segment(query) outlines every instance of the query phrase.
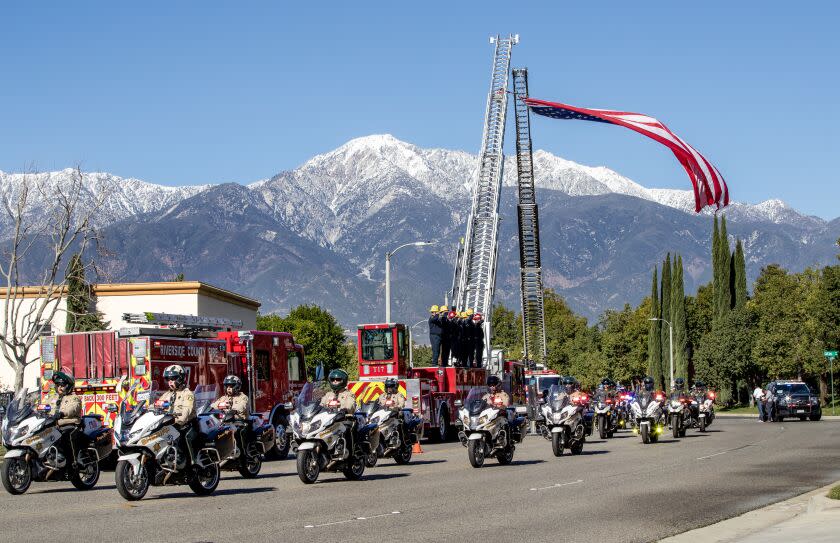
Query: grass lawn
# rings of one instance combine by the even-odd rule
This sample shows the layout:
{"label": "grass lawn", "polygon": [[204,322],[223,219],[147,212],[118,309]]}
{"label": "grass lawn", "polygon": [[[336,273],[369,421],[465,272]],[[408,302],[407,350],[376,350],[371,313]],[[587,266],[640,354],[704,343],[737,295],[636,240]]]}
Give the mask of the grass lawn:
{"label": "grass lawn", "polygon": [[758,412],[756,407],[744,406],[746,407],[722,408],[717,410],[722,413],[732,414],[749,415],[753,415],[758,416]]}
{"label": "grass lawn", "polygon": [[832,488],[827,495],[827,497],[832,498],[830,499],[840,500],[840,485],[839,485]]}

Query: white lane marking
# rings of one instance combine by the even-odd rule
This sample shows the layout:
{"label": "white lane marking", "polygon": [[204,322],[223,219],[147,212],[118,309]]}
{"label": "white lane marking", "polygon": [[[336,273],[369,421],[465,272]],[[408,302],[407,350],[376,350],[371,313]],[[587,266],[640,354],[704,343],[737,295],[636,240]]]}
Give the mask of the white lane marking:
{"label": "white lane marking", "polygon": [[531,491],[549,489],[561,487],[578,484],[583,482],[583,480],[578,480],[570,482],[562,483],[558,483],[553,485],[542,487],[530,488]]}
{"label": "white lane marking", "polygon": [[697,460],[702,460],[710,458],[730,452],[731,451],[727,450],[725,451],[724,451],[716,453],[706,456],[702,457],[698,457]]}
{"label": "white lane marking", "polygon": [[376,515],[365,517],[359,517],[338,521],[320,524],[315,524],[305,525],[304,528],[314,528],[331,526],[374,519],[389,516],[402,514],[400,511],[392,511],[392,512]]}
{"label": "white lane marking", "polygon": [[754,446],[759,442],[755,442],[757,443],[747,444],[742,446],[729,449],[723,451],[702,457],[698,457],[697,460],[702,460],[710,458],[731,452],[740,450],[748,448]]}

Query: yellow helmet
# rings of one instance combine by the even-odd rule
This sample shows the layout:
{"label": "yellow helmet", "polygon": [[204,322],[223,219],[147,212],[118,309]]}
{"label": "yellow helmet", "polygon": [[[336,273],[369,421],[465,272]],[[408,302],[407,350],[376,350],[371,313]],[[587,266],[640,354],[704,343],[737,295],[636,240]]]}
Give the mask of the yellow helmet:
{"label": "yellow helmet", "polygon": [[430,312],[434,313],[439,312],[439,306],[435,305],[432,305],[430,309]]}
{"label": "yellow helmet", "polygon": [[468,317],[469,316],[473,315],[474,311],[472,308],[468,308],[466,312]]}
{"label": "yellow helmet", "polygon": [[444,312],[448,312],[449,310],[447,304],[444,303],[439,306],[440,311]]}
{"label": "yellow helmet", "polygon": [[461,318],[467,318],[468,316],[467,312],[465,311],[464,311],[459,314],[460,319]]}

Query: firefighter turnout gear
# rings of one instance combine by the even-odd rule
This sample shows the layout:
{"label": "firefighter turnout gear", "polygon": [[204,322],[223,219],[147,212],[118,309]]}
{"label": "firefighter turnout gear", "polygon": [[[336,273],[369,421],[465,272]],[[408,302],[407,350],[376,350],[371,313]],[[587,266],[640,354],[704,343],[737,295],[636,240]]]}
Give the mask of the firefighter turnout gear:
{"label": "firefighter turnout gear", "polygon": [[439,306],[432,306],[433,311],[428,320],[430,342],[432,351],[432,365],[441,365],[440,358],[444,330],[442,321],[443,319],[436,310]]}

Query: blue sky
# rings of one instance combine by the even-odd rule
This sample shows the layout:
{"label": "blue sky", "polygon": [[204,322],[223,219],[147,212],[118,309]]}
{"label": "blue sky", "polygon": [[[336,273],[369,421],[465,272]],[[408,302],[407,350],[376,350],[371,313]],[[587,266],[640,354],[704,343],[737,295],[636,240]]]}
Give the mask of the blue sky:
{"label": "blue sky", "polygon": [[[270,3],[146,2],[131,5],[102,2],[24,3],[0,6],[0,170],[19,171],[30,165],[46,171],[74,165],[171,185],[231,181],[250,182],[293,167],[352,138],[383,132],[419,145],[478,151],[492,51],[486,37],[495,33],[520,33],[521,43],[514,48],[513,65],[529,67],[531,96],[584,106],[632,110],[656,116],[714,162],[727,180],[734,200],[753,202],[778,197],[804,212],[830,218],[839,216],[840,184],[834,163],[840,151],[838,98],[840,41],[836,27],[840,10],[831,2],[662,2],[547,3],[395,2]],[[650,187],[690,188],[686,176],[667,149],[623,129],[598,124],[532,119],[534,145],[583,164],[604,165]],[[511,131],[505,146],[514,149]]]}

